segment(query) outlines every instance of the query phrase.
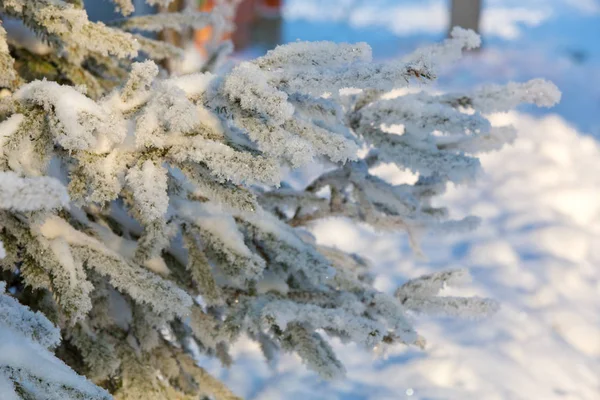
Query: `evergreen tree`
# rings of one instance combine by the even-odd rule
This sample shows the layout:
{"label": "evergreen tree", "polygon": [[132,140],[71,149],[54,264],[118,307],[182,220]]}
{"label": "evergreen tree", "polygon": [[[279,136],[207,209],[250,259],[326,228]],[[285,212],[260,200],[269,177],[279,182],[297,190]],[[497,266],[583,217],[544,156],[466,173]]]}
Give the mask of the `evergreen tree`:
{"label": "evergreen tree", "polygon": [[[313,221],[330,216],[347,218],[383,230],[406,230],[417,252],[419,236],[428,231],[442,233],[475,228],[478,219],[449,220],[447,210],[433,207],[430,198],[443,193],[448,182],[462,183],[474,179],[480,168],[477,153],[498,149],[515,137],[512,127],[492,127],[484,113],[506,111],[523,102],[551,107],[561,97],[555,86],[542,80],[483,87],[468,94],[432,94],[425,91],[386,97],[388,90],[434,81],[437,66],[457,60],[463,50],[479,46],[477,34],[455,27],[450,39],[389,63],[373,63],[367,44],[297,43],[277,47],[264,56],[216,73],[213,68],[231,46],[216,42],[205,72],[171,77],[154,62],[181,56],[181,49],[128,31],[215,25],[216,33],[229,28],[224,17],[237,2],[224,0],[212,13],[184,12],[125,18],[108,26],[88,20],[81,0],[0,0],[4,23],[20,23],[44,41],[35,45],[0,29],[0,85],[4,88],[0,104],[0,263],[9,293],[0,294],[0,388],[5,398],[60,399],[118,399],[232,399],[236,397],[195,362],[200,353],[218,357],[226,367],[232,362],[227,348],[243,334],[257,341],[270,361],[280,350],[298,354],[309,368],[328,380],[344,376],[344,369],[326,340],[332,336],[370,348],[396,344],[419,345],[424,341],[412,327],[407,312],[463,316],[491,314],[497,307],[491,299],[438,296],[440,289],[468,278],[466,271],[444,271],[404,283],[392,297],[374,289],[368,262],[361,257],[318,245],[307,229]],[[284,171],[318,161],[327,165],[327,171],[301,191],[286,185]],[[392,163],[419,174],[416,184],[392,185],[369,173],[379,163]],[[134,11],[130,0],[113,0],[124,16]],[[170,0],[147,0],[165,6]],[[404,130],[394,133],[389,128],[400,125]]]}

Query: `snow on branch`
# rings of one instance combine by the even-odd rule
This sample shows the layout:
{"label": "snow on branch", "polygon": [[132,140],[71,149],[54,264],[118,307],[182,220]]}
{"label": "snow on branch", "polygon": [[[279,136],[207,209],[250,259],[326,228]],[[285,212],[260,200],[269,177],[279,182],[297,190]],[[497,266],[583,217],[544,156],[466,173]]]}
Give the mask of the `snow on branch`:
{"label": "snow on branch", "polygon": [[18,301],[5,293],[6,286],[6,282],[0,282],[0,325],[16,332],[30,340],[38,343],[45,348],[52,348],[58,345],[60,341],[60,331],[40,312],[34,312],[18,303]]}
{"label": "snow on branch", "polygon": [[[414,54],[399,62],[379,63],[372,63],[370,47],[363,43],[352,45],[326,42],[306,43],[301,42],[279,47],[253,62],[263,70],[270,72],[273,81],[279,81],[288,93],[296,92],[319,95],[328,92],[336,92],[341,88],[378,89],[389,90],[395,88],[406,87],[412,78],[430,80],[435,78],[435,68],[440,64],[454,61],[461,56],[462,49],[471,49],[479,45],[479,38],[474,32],[455,28],[452,33],[452,37],[442,44],[419,50]],[[304,52],[304,61],[298,61],[298,55]]]}
{"label": "snow on branch", "polygon": [[215,16],[213,13],[193,12],[183,12],[163,13],[132,17],[125,19],[112,22],[112,25],[127,31],[136,30],[156,32],[165,29],[172,29],[179,31],[189,28],[200,29],[215,22]]}
{"label": "snow on branch", "polygon": [[340,333],[352,341],[370,348],[382,340],[383,335],[386,330],[385,326],[374,320],[356,315],[340,310],[334,310],[323,308],[309,304],[298,304],[290,301],[280,300],[276,300],[267,303],[260,312],[265,324],[275,324],[280,328],[285,330],[290,322],[296,322],[310,325],[311,326],[318,326],[327,330],[332,330]]}
{"label": "snow on branch", "polygon": [[407,282],[397,289],[394,296],[408,309],[418,312],[427,314],[466,317],[476,317],[485,316],[493,314],[498,310],[499,306],[497,302],[491,299],[475,297],[465,297],[437,296],[438,292],[448,286],[454,286],[463,284],[469,282],[471,278],[466,270],[449,270],[429,275],[425,275]]}
{"label": "snow on branch", "polygon": [[450,38],[446,39],[442,43],[421,47],[411,54],[403,58],[403,61],[418,65],[433,67],[454,62],[461,58],[463,49],[470,50],[478,48],[481,44],[481,39],[478,34],[473,31],[459,27],[453,27],[450,33]]}
{"label": "snow on branch", "polygon": [[435,297],[420,299],[409,299],[404,304],[405,308],[424,314],[457,317],[481,317],[490,316],[494,314],[498,311],[499,307],[498,303],[494,300],[488,298],[472,297],[458,297],[445,296],[441,297]]}
{"label": "snow on branch", "polygon": [[111,0],[115,5],[116,10],[120,12],[123,15],[130,15],[135,9],[132,0]]}
{"label": "snow on branch", "polygon": [[256,279],[262,272],[265,267],[263,259],[253,254],[244,242],[244,238],[231,215],[224,213],[209,203],[197,204],[180,200],[176,205],[180,217],[190,223],[190,232],[195,233],[205,247],[205,251],[209,257],[216,261],[222,272],[230,278],[232,283],[244,285],[245,280]]}
{"label": "snow on branch", "polygon": [[[409,94],[390,99],[381,99],[362,106],[352,116],[352,124],[358,134],[378,149],[378,156],[388,162],[392,162],[425,176],[441,176],[451,181],[458,182],[473,180],[480,169],[479,160],[463,152],[474,154],[496,150],[515,139],[515,130],[508,126],[494,128],[483,114],[498,111],[505,111],[523,103],[532,103],[539,106],[548,107],[554,105],[560,98],[560,92],[552,83],[537,79],[522,84],[510,83],[505,86],[487,86],[466,95],[445,94],[441,95],[431,95],[424,92]],[[465,112],[464,108],[469,108],[475,112]]]}
{"label": "snow on branch", "polygon": [[314,371],[324,378],[332,380],[344,377],[346,372],[344,366],[337,358],[333,350],[327,342],[317,333],[305,325],[298,323],[294,323],[288,325],[284,332],[282,340],[283,348],[287,350],[296,352],[301,358],[308,368]]}
{"label": "snow on branch", "polygon": [[0,11],[6,15],[21,19],[26,25],[46,39],[52,44],[68,50],[75,59],[81,59],[87,51],[105,56],[112,55],[122,58],[133,57],[137,55],[138,45],[131,35],[122,31],[110,28],[101,23],[93,23],[88,20],[86,12],[67,2],[60,0],[11,0],[0,3]]}
{"label": "snow on branch", "polygon": [[[53,217],[46,220],[39,228],[40,234],[47,240],[61,239],[68,244],[71,252],[78,258],[94,269],[100,274],[109,278],[112,285],[130,295],[137,301],[151,305],[156,312],[168,316],[178,315],[182,316],[187,314],[192,302],[190,297],[183,291],[170,282],[165,280],[127,259],[121,254],[106,245],[120,239],[101,227],[90,226],[103,241],[97,239],[75,229],[66,221],[58,217]],[[123,250],[119,243],[115,243],[116,250]]]}
{"label": "snow on branch", "polygon": [[0,71],[2,71],[2,75],[0,77],[0,87],[14,88],[17,85],[20,78],[18,74],[14,68],[14,60],[11,56],[9,52],[9,48],[6,40],[7,38],[6,31],[0,22]]}
{"label": "snow on branch", "polygon": [[465,284],[470,282],[471,278],[467,270],[463,269],[456,270],[449,270],[429,275],[425,275],[407,282],[397,289],[395,296],[402,301],[406,298],[410,297],[423,298],[432,297],[436,295],[447,286],[453,286]]}
{"label": "snow on branch", "polygon": [[60,331],[41,312],[34,312],[19,303],[5,292],[6,283],[0,281],[0,390],[4,399],[17,399],[25,397],[32,398],[43,398],[51,400],[58,400],[68,398],[77,398],[89,400],[112,399],[109,393],[93,384],[83,377],[78,375],[49,351],[60,342]]}
{"label": "snow on branch", "polygon": [[535,79],[522,83],[511,82],[505,85],[487,85],[482,87],[468,95],[458,95],[450,94],[441,96],[441,101],[457,106],[472,107],[483,113],[502,112],[508,111],[523,103],[533,104],[540,107],[551,107],[555,105],[560,101],[561,95],[560,91],[553,83],[543,79]]}
{"label": "snow on branch", "polygon": [[307,67],[335,67],[356,62],[371,62],[372,58],[372,52],[370,46],[365,43],[347,44],[345,43],[339,44],[324,41],[322,42],[297,42],[282,46],[278,46],[273,50],[269,50],[266,55],[256,59],[252,62],[263,70],[284,68],[288,66]]}
{"label": "snow on branch", "polygon": [[49,113],[51,120],[51,129],[56,141],[64,148],[68,150],[87,150],[102,152],[105,146],[102,141],[117,142],[122,141],[126,134],[126,127],[122,118],[116,115],[109,113],[93,101],[73,88],[48,81],[34,81],[20,88],[15,94],[15,99],[27,104],[39,106]]}
{"label": "snow on branch", "polygon": [[126,178],[128,184],[132,191],[133,199],[143,223],[149,223],[164,218],[167,212],[169,201],[167,183],[167,172],[165,168],[155,165],[152,161],[147,160],[140,166],[136,166],[128,170]]}
{"label": "snow on branch", "polygon": [[48,210],[60,208],[67,206],[69,201],[69,197],[65,188],[59,181],[54,178],[48,177],[39,177],[23,178],[12,172],[4,172],[0,171],[0,209],[5,209],[24,212],[44,209]]}

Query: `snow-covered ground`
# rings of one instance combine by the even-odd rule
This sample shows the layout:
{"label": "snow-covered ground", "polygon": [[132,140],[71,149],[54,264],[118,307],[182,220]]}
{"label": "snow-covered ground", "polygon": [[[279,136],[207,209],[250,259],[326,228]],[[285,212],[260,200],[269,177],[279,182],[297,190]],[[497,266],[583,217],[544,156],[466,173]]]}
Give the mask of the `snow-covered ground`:
{"label": "snow-covered ground", "polygon": [[[445,73],[438,88],[454,89],[484,82],[522,81],[537,76],[552,79],[564,93],[561,105],[544,113],[527,110],[492,116],[498,124],[513,123],[519,130],[519,140],[498,152],[481,157],[486,173],[471,187],[453,187],[437,202],[448,207],[455,216],[478,215],[484,220],[478,231],[450,237],[428,236],[421,243],[428,260],[420,260],[411,252],[405,234],[380,234],[340,219],[324,220],[312,228],[320,242],[364,255],[374,263],[377,288],[390,293],[404,280],[442,269],[468,267],[474,277],[470,286],[452,290],[462,295],[477,295],[495,298],[503,305],[499,313],[490,319],[478,321],[416,317],[416,328],[428,340],[425,350],[397,346],[384,356],[336,343],[334,347],[349,371],[346,381],[326,382],[306,370],[294,356],[284,355],[276,366],[266,365],[257,346],[247,340],[239,343],[234,350],[235,365],[224,371],[214,360],[205,362],[238,393],[249,399],[376,399],[512,399],[535,400],[600,399],[600,141],[600,2],[593,0],[488,0],[483,15],[484,49]],[[422,43],[441,39],[447,30],[446,1],[342,0],[287,0],[285,39],[366,40],[380,57],[403,53]],[[388,165],[375,170],[381,177],[397,183],[415,178]]]}

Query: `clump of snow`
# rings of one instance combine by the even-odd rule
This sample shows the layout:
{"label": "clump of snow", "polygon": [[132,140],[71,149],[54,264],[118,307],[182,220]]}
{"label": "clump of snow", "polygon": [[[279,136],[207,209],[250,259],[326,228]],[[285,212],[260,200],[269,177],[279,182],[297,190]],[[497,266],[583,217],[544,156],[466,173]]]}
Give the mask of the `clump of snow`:
{"label": "clump of snow", "polygon": [[463,42],[466,49],[473,49],[478,48],[481,44],[481,39],[479,35],[473,31],[459,27],[453,27],[450,34],[451,37]]}
{"label": "clump of snow", "polygon": [[4,153],[3,151],[3,147],[6,142],[8,138],[15,134],[23,121],[25,117],[21,114],[13,114],[8,118],[0,123],[0,157],[2,157]]}
{"label": "clump of snow", "polygon": [[94,152],[106,152],[106,141],[117,143],[121,142],[125,137],[127,132],[126,125],[123,119],[102,108],[92,100],[72,87],[45,80],[43,81],[34,81],[21,87],[14,95],[15,99],[25,102],[29,102],[41,106],[51,115],[55,114],[57,121],[53,121],[55,126],[55,140],[66,149],[75,150],[86,150]]}
{"label": "clump of snow", "polygon": [[50,177],[40,177],[20,178],[17,173],[0,171],[0,209],[6,209],[25,212],[43,209],[53,209],[63,207],[68,205],[69,199],[66,189],[57,179]]}
{"label": "clump of snow", "polygon": [[63,399],[68,395],[83,399],[97,399],[107,400],[111,396],[104,390],[94,385],[84,377],[78,375],[70,368],[49,351],[60,343],[60,330],[56,327],[41,313],[32,311],[5,293],[6,283],[0,281],[0,393],[3,399],[14,399],[23,398],[17,395],[15,386],[21,388],[20,392],[32,397],[53,400]]}
{"label": "clump of snow", "polygon": [[474,105],[483,113],[487,113],[512,110],[521,103],[530,103],[542,107],[551,107],[557,104],[561,98],[561,93],[557,86],[547,80],[541,79],[535,79],[522,83],[518,83],[510,82],[504,86],[492,85],[484,86],[474,94],[472,100]]}
{"label": "clump of snow", "polygon": [[134,200],[140,212],[143,222],[148,222],[161,219],[166,215],[169,202],[169,198],[167,192],[167,172],[165,168],[149,160],[143,163],[141,167],[134,167],[129,170],[127,174],[127,178],[128,185],[132,188]]}

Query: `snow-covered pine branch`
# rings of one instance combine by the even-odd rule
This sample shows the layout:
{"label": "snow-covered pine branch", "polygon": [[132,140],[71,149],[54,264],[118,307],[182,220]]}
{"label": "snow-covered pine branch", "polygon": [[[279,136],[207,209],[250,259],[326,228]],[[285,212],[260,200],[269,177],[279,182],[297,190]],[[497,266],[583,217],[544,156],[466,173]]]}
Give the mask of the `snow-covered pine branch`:
{"label": "snow-covered pine branch", "polygon": [[10,55],[9,51],[9,47],[7,41],[7,34],[4,28],[0,22],[0,70],[3,71],[2,76],[0,79],[0,86],[12,89],[18,84],[19,77],[17,73],[14,68],[14,61]]}
{"label": "snow-covered pine branch", "polygon": [[457,286],[469,282],[471,278],[466,270],[450,270],[424,276],[408,281],[396,290],[395,296],[407,309],[428,314],[459,316],[476,317],[490,315],[497,311],[498,305],[494,300],[475,297],[463,298],[448,296],[437,296],[440,291],[449,286]]}
{"label": "snow-covered pine branch", "polygon": [[[185,12],[162,13],[155,15],[131,17],[107,23],[89,21],[82,1],[62,0],[5,0],[0,3],[0,17],[14,27],[6,37],[4,28],[0,26],[0,64],[5,82],[2,86],[12,89],[26,81],[61,75],[61,80],[69,82],[74,86],[85,85],[91,97],[98,98],[110,91],[127,73],[133,59],[141,55],[158,61],[168,59],[183,59],[184,51],[172,44],[128,31],[160,31],[167,28],[178,30],[210,26],[214,28],[214,38],[208,51],[207,67],[214,67],[215,60],[219,61],[231,46],[221,46],[220,39],[234,28],[228,16],[232,14],[237,6],[238,0],[219,1],[213,11],[207,13]],[[117,10],[126,17],[136,10],[131,0],[112,0]],[[172,0],[147,0],[147,4],[167,6]],[[17,69],[11,68],[15,57],[17,62]],[[19,51],[8,52],[9,46]]]}
{"label": "snow-covered pine branch", "polygon": [[[7,282],[0,282],[0,392],[5,399],[35,398],[45,398],[52,400],[74,398],[94,400],[111,398],[109,393],[99,388],[83,377],[78,375],[70,368],[52,354],[52,350],[60,343],[60,331],[40,312],[33,312],[5,293]],[[49,177],[40,177],[20,178],[13,172],[0,172],[0,210],[5,209],[20,212],[57,209],[67,205],[69,200],[65,189],[56,179]],[[73,264],[74,260],[69,260],[71,271],[64,265],[57,265],[53,282],[71,287],[67,289],[63,287],[59,290],[68,296],[71,289],[84,294],[88,294],[91,287],[86,281],[78,282],[75,274],[80,273]],[[3,268],[14,269],[19,265],[16,257],[14,243],[9,247],[11,254],[7,255],[2,242],[0,240],[0,264]],[[43,283],[36,280],[33,273],[24,280],[31,287],[44,287]],[[77,312],[87,312],[91,307],[91,303],[85,304],[74,304]],[[51,251],[60,252],[64,250],[63,243],[49,244]],[[28,264],[24,259],[20,265],[23,275],[28,275]],[[5,221],[1,221],[0,229],[7,229]],[[46,267],[51,268],[52,260],[47,258]],[[69,275],[63,279],[60,275]]]}
{"label": "snow-covered pine branch", "polygon": [[[367,260],[318,245],[306,230],[314,220],[331,217],[347,218],[383,230],[405,230],[417,250],[420,235],[428,231],[438,234],[475,228],[478,219],[449,220],[447,209],[433,207],[430,199],[443,193],[448,182],[474,178],[480,169],[477,153],[497,149],[515,136],[510,127],[492,127],[485,114],[527,101],[546,107],[558,101],[559,91],[545,80],[483,88],[467,94],[434,95],[425,92],[384,99],[384,91],[434,80],[439,66],[459,58],[461,51],[479,45],[475,33],[456,28],[445,42],[419,50],[399,61],[373,63],[367,44],[297,43],[278,47],[256,60],[243,62],[229,71],[164,78],[154,61],[122,63],[143,42],[118,29],[88,22],[83,9],[61,0],[13,0],[1,2],[0,10],[19,19],[49,40],[58,58],[85,69],[83,58],[94,57],[116,84],[88,94],[85,87],[41,79],[18,83],[0,103],[0,235],[5,257],[0,264],[15,293],[34,309],[46,311],[63,332],[64,342],[56,354],[98,384],[109,388],[116,398],[195,398],[202,393],[219,398],[235,397],[194,362],[198,351],[231,363],[227,348],[243,334],[259,342],[268,361],[280,350],[299,354],[308,367],[327,378],[340,378],[345,370],[326,340],[331,336],[369,348],[393,344],[418,345],[422,342],[407,316],[406,310],[455,315],[488,314],[496,308],[490,300],[437,296],[441,282],[453,282],[456,272],[420,278],[403,285],[394,296],[375,291]],[[327,163],[328,170],[301,191],[286,186],[285,170],[316,162]],[[372,168],[383,161],[419,173],[415,184],[392,185],[372,174]],[[127,20],[153,29],[164,20],[195,24],[194,15]],[[132,11],[131,1],[114,1],[125,15]],[[71,37],[60,24],[73,24],[80,37]],[[101,32],[110,38],[102,43],[93,42]],[[221,1],[225,11],[237,1]],[[390,127],[403,125],[403,132],[390,132]],[[1,67],[12,68],[9,58]]]}
{"label": "snow-covered pine branch", "polygon": [[68,366],[52,354],[52,349],[60,342],[60,331],[41,313],[32,311],[26,307],[19,304],[16,300],[5,293],[5,283],[0,281],[0,391],[3,399],[9,400],[27,398],[58,400],[66,399],[107,400],[111,398],[108,392],[96,386],[84,377],[78,375]]}
{"label": "snow-covered pine branch", "polygon": [[129,31],[134,30],[156,32],[166,29],[182,30],[188,28],[200,29],[213,23],[214,16],[212,13],[194,12],[172,12],[174,13],[155,14],[133,17],[115,21],[111,24],[124,30]]}

